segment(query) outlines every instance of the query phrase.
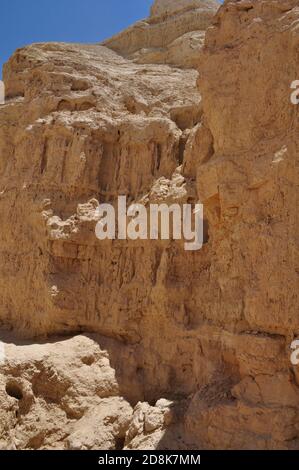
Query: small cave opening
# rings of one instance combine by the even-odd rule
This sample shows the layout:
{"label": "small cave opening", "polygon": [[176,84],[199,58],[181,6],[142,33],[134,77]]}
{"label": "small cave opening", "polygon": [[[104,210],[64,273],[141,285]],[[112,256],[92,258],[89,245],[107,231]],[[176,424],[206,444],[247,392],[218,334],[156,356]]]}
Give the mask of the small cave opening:
{"label": "small cave opening", "polygon": [[18,400],[20,400],[23,398],[23,394],[22,389],[19,385],[14,382],[8,382],[6,385],[6,392],[9,396]]}

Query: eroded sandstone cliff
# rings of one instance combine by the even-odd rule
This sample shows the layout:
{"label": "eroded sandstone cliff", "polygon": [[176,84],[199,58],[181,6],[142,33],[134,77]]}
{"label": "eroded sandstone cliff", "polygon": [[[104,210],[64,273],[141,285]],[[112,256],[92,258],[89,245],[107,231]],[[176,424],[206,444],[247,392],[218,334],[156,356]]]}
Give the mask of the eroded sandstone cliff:
{"label": "eroded sandstone cliff", "polygon": [[[295,80],[298,43],[299,0],[226,1],[220,9],[215,1],[193,0],[155,1],[149,18],[100,45],[38,44],[16,51],[4,68],[7,97],[6,104],[0,108],[0,210],[1,226],[0,319],[3,329],[14,331],[4,334],[5,359],[0,367],[1,428],[0,439],[2,448],[136,449],[249,448],[299,448],[299,372],[290,362],[289,345],[299,332],[298,305],[298,246],[297,229],[298,159],[297,108],[290,103],[290,83]],[[100,242],[95,237],[96,209],[99,202],[114,202],[119,194],[127,195],[130,201],[203,202],[205,210],[205,243],[201,251],[185,252],[182,244],[174,241]]]}
{"label": "eroded sandstone cliff", "polygon": [[218,0],[168,0],[164,1],[160,0],[155,0],[151,10],[150,17],[135,24],[126,30],[107,40],[103,44],[122,55],[124,55],[138,63],[165,63],[187,68],[191,67],[196,68],[199,54],[204,42],[205,32],[219,6]]}

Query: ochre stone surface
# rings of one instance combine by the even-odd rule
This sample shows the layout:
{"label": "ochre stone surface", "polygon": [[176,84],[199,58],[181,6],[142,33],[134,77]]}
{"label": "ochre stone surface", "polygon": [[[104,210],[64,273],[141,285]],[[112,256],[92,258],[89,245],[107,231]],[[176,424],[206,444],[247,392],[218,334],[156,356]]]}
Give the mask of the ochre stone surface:
{"label": "ochre stone surface", "polygon": [[186,68],[196,68],[198,61],[200,51],[204,45],[205,32],[220,4],[215,0],[156,0],[152,7],[150,17],[138,22],[131,27],[107,40],[103,44],[124,56],[138,63],[153,63],[170,64]]}
{"label": "ochre stone surface", "polygon": [[[299,333],[298,298],[298,108],[290,103],[290,85],[297,77],[299,0],[257,0],[227,1],[219,9],[215,1],[155,1],[150,17],[100,45],[36,44],[17,51],[4,67],[7,100],[0,110],[0,318],[5,355],[0,365],[0,447],[6,449],[299,449],[299,369],[290,363],[290,344]],[[98,241],[95,236],[96,209],[101,202],[115,202],[118,195],[127,195],[130,201],[203,202],[206,230],[205,244],[200,251],[186,252],[181,241]],[[187,55],[191,43],[196,43],[194,54]]]}

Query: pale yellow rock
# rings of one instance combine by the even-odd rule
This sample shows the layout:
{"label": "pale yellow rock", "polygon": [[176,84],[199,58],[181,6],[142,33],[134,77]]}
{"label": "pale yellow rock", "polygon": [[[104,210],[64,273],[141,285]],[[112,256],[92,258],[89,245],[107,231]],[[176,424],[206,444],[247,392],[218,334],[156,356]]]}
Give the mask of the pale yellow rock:
{"label": "pale yellow rock", "polygon": [[[0,445],[2,449],[299,449],[299,371],[290,361],[290,344],[299,332],[298,307],[298,136],[297,109],[290,101],[290,83],[298,77],[298,0],[273,0],[227,1],[218,9],[216,2],[155,1],[151,16],[101,45],[37,44],[16,51],[3,70],[7,94],[6,104],[0,107],[0,326],[11,331],[11,337],[0,336],[5,345],[5,361],[0,364]],[[105,202],[116,204],[117,195],[127,195],[130,202],[204,203],[205,237],[202,250],[187,253],[179,241],[98,241],[95,236],[98,203]]]}
{"label": "pale yellow rock", "polygon": [[149,63],[159,63],[170,64],[181,67],[192,68],[196,67],[198,63],[198,56],[204,42],[205,32],[218,8],[220,4],[215,0],[158,0],[153,3],[150,17],[139,22],[104,42],[103,44],[108,47],[126,57],[132,58],[135,62],[144,64]]}
{"label": "pale yellow rock", "polygon": [[96,337],[78,336],[77,337],[36,344],[26,343],[14,345],[8,337],[5,344],[5,362],[0,368],[0,384],[1,417],[0,442],[3,449],[12,446],[17,449],[74,449],[78,450],[102,448],[106,449],[115,448],[125,437],[125,433],[132,415],[132,408],[124,398],[119,396],[125,390],[120,390],[115,371],[111,366],[108,351],[101,348]]}

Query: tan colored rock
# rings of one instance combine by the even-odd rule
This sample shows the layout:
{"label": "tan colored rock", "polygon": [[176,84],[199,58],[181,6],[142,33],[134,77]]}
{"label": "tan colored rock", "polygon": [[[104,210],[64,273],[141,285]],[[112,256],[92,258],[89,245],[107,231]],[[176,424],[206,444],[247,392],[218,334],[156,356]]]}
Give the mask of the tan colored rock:
{"label": "tan colored rock", "polygon": [[209,9],[214,7],[216,2],[209,0],[175,0],[177,1],[169,0],[155,0],[152,6],[151,11],[151,16],[154,17],[161,17],[159,16],[167,17],[182,11],[191,10],[198,8],[205,8]]}
{"label": "tan colored rock", "polygon": [[[6,360],[0,369],[0,439],[2,448],[141,449],[299,449],[299,369],[290,363],[290,343],[298,334],[298,156],[297,108],[290,103],[290,85],[297,75],[298,0],[226,1],[212,21],[215,2],[163,2],[156,2],[150,19],[136,25],[101,45],[39,44],[18,50],[5,67],[4,76],[8,98],[0,110],[0,219],[1,223],[0,308],[1,327],[12,329],[13,340],[6,340]],[[196,252],[185,252],[181,243],[173,241],[100,242],[95,238],[96,208],[100,202],[114,202],[123,193],[132,201],[153,202],[204,203],[206,233],[203,249]],[[196,36],[199,42],[194,57],[181,60],[177,45]],[[28,343],[15,345],[17,335],[28,338]],[[200,56],[204,29],[210,24]],[[55,335],[76,335],[69,340]]]}
{"label": "tan colored rock", "polygon": [[132,59],[136,62],[142,64],[154,63],[169,64],[181,67],[191,68],[195,68],[198,63],[198,56],[204,42],[205,32],[218,8],[220,4],[215,0],[158,0],[153,3],[150,17],[135,24],[122,32],[103,42],[104,45],[119,53],[124,56]]}
{"label": "tan colored rock", "polygon": [[125,435],[131,419],[132,413],[132,408],[123,398],[115,397],[102,400],[98,405],[91,408],[80,420],[70,427],[71,433],[66,440],[66,448],[70,450],[114,450],[122,447],[125,440]]}
{"label": "tan colored rock", "polygon": [[[204,122],[212,137],[213,153],[206,159],[206,146],[197,154],[197,176],[196,181],[199,198],[203,201],[210,226],[210,237],[214,252],[211,260],[210,283],[217,279],[219,295],[214,305],[212,322],[218,321],[235,333],[230,339],[223,331],[219,337],[224,363],[219,367],[231,368],[225,383],[219,376],[194,396],[186,421],[188,435],[197,436],[196,445],[213,448],[244,449],[298,448],[298,384],[296,368],[292,369],[289,356],[289,346],[298,329],[298,269],[298,220],[295,201],[298,193],[297,123],[294,117],[297,109],[290,103],[290,85],[296,75],[296,58],[297,31],[294,26],[298,17],[298,1],[266,2],[258,1],[229,1],[220,9],[207,33],[205,46],[200,62],[199,87],[203,95]],[[231,387],[233,361],[231,349],[235,350],[237,362],[235,385]],[[183,167],[188,172],[192,153],[188,150]],[[216,332],[212,326],[210,333],[212,338]]]}

